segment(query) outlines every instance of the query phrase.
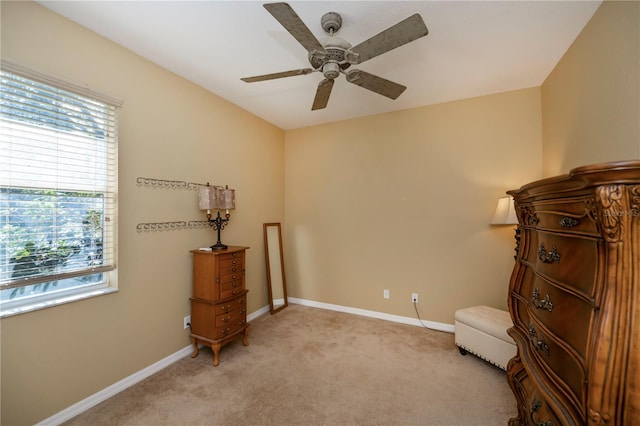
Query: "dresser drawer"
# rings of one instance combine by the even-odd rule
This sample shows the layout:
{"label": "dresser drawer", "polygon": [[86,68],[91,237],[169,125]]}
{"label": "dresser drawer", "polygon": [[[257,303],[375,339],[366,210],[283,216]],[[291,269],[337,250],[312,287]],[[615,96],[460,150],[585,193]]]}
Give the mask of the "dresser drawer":
{"label": "dresser drawer", "polygon": [[599,240],[588,238],[564,236],[552,233],[538,232],[537,254],[535,265],[538,272],[547,278],[564,284],[575,289],[589,299],[594,299],[596,290],[598,263],[598,246]]}
{"label": "dresser drawer", "polygon": [[240,280],[229,281],[221,283],[220,288],[220,297],[222,301],[226,299],[231,298],[240,294],[244,291],[243,280],[239,279]]}
{"label": "dresser drawer", "polygon": [[235,310],[233,310],[227,313],[216,315],[215,320],[215,328],[223,328],[236,323],[240,321],[246,321],[246,307],[240,306]]}
{"label": "dresser drawer", "polygon": [[560,426],[564,424],[545,400],[537,390],[533,390],[528,394],[530,395],[527,401],[527,411],[531,425],[540,426]]}
{"label": "dresser drawer", "polygon": [[233,266],[221,268],[220,273],[221,276],[227,276],[242,273],[244,272],[244,265],[235,265]]}
{"label": "dresser drawer", "polygon": [[514,315],[514,324],[525,336],[528,335],[529,329],[530,319],[529,315],[528,302],[520,297],[518,298],[514,298],[515,300],[513,315]]}
{"label": "dresser drawer", "polygon": [[244,266],[244,252],[235,252],[233,253],[224,254],[220,256],[220,267],[225,268],[235,266]]}
{"label": "dresser drawer", "polygon": [[[534,317],[556,335],[575,349],[584,360],[586,356],[588,336],[594,313],[592,304],[556,286],[540,277],[531,269],[527,269],[522,281],[521,296],[528,300],[529,310],[528,315]],[[574,327],[579,323],[584,327]]]}
{"label": "dresser drawer", "polygon": [[555,378],[554,380],[559,381],[561,385],[569,391],[575,404],[583,412],[584,402],[582,392],[586,377],[586,371],[583,363],[570,353],[558,343],[557,338],[542,330],[540,326],[533,321],[531,321],[528,332],[530,350],[542,369]]}
{"label": "dresser drawer", "polygon": [[246,295],[247,291],[245,289],[242,296],[232,300],[223,302],[215,305],[215,316],[220,315],[237,309],[240,307],[246,308]]}
{"label": "dresser drawer", "polygon": [[592,197],[584,197],[577,199],[557,199],[549,201],[535,203],[534,208],[537,219],[537,228],[542,229],[555,230],[570,233],[579,233],[596,236],[600,236],[596,222],[592,216],[594,201]]}
{"label": "dresser drawer", "polygon": [[525,228],[524,233],[527,235],[523,235],[522,240],[521,239],[523,246],[520,247],[523,251],[521,259],[527,263],[532,265],[536,264],[538,256],[538,232],[534,229],[529,229]]}
{"label": "dresser drawer", "polygon": [[221,326],[216,326],[215,328],[214,335],[213,339],[221,339],[231,335],[238,331],[243,329],[246,324],[246,317],[241,317],[243,318],[238,318],[228,323]]}
{"label": "dresser drawer", "polygon": [[[243,270],[236,272],[230,272],[223,274],[220,275],[220,283],[222,284],[238,280],[242,280],[244,276],[244,268]],[[231,268],[227,268],[225,269],[229,269]]]}

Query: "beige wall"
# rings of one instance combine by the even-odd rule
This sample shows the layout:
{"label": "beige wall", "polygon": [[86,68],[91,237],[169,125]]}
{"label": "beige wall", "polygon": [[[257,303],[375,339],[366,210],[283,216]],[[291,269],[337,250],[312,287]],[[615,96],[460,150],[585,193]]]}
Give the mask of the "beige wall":
{"label": "beige wall", "polygon": [[[423,319],[452,324],[455,309],[476,304],[506,308],[508,279],[513,265],[513,227],[493,228],[488,225],[499,197],[507,190],[541,177],[542,166],[539,87],[290,131],[286,133],[285,154],[285,226],[287,279],[290,296],[416,318],[410,296],[414,291],[420,294],[419,308]],[[390,289],[390,300],[383,299],[383,289]]]}
{"label": "beige wall", "polygon": [[223,100],[31,2],[10,2],[2,1],[2,57],[125,100],[120,113],[119,162],[119,293],[8,318],[2,320],[1,377],[2,425],[27,425],[39,421],[189,345],[188,333],[182,326],[182,318],[189,313],[191,266],[190,249],[211,245],[217,238],[210,229],[136,233],[136,223],[144,222],[203,219],[195,191],[139,188],[136,184],[137,176],[225,184],[237,190],[237,208],[222,235],[224,242],[250,246],[247,259],[247,285],[249,289],[249,313],[267,305],[262,229],[262,222],[284,220],[284,132]]}
{"label": "beige wall", "polygon": [[[212,243],[216,236],[208,230],[135,233],[137,222],[200,219],[193,192],[138,188],[134,179],[139,176],[227,184],[237,189],[238,206],[222,236],[225,242],[252,246],[248,254],[249,312],[267,304],[262,243],[262,222],[283,221],[289,296],[410,317],[414,316],[409,294],[419,292],[422,318],[451,324],[456,308],[482,303],[505,308],[507,283],[512,265],[513,229],[488,226],[497,199],[503,192],[543,176],[559,173],[580,164],[640,157],[638,3],[616,4],[607,1],[542,87],[516,91],[285,132],[31,2],[1,2],[3,57],[123,99],[120,134],[119,240],[119,293],[6,319],[1,322],[2,425],[33,424],[188,345],[188,333],[182,329],[182,317],[189,313],[190,277],[190,249]],[[388,301],[381,297],[385,287],[392,293]]]}
{"label": "beige wall", "polygon": [[543,84],[542,93],[544,175],[549,176],[564,173],[577,166],[612,161],[640,158],[640,1],[605,1]]}

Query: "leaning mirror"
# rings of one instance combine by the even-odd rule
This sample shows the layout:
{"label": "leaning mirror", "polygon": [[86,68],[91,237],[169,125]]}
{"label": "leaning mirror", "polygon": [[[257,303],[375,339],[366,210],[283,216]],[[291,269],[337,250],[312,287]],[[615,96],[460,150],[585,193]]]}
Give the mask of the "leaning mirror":
{"label": "leaning mirror", "polygon": [[272,315],[288,306],[282,244],[281,223],[264,223],[264,230],[265,252],[266,263],[267,279],[269,294],[270,311]]}

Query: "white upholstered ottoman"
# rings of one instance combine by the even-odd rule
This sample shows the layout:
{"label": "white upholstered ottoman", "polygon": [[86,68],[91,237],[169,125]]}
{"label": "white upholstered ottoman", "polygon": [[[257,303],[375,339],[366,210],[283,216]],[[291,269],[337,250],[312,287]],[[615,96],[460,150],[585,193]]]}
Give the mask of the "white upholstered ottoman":
{"label": "white upholstered ottoman", "polygon": [[513,340],[507,333],[507,329],[513,326],[509,312],[486,306],[475,306],[455,311],[455,342],[462,355],[470,352],[506,371],[508,361],[516,355],[516,346]]}

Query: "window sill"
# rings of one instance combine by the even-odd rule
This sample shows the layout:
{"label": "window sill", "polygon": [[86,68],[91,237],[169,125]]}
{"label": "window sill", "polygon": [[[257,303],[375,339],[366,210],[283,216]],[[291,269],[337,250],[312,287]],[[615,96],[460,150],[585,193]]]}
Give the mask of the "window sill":
{"label": "window sill", "polygon": [[0,305],[0,318],[4,318],[48,308],[74,302],[117,292],[119,289],[112,287],[107,287],[70,295],[53,299],[40,301],[34,301],[34,303],[8,308]]}

